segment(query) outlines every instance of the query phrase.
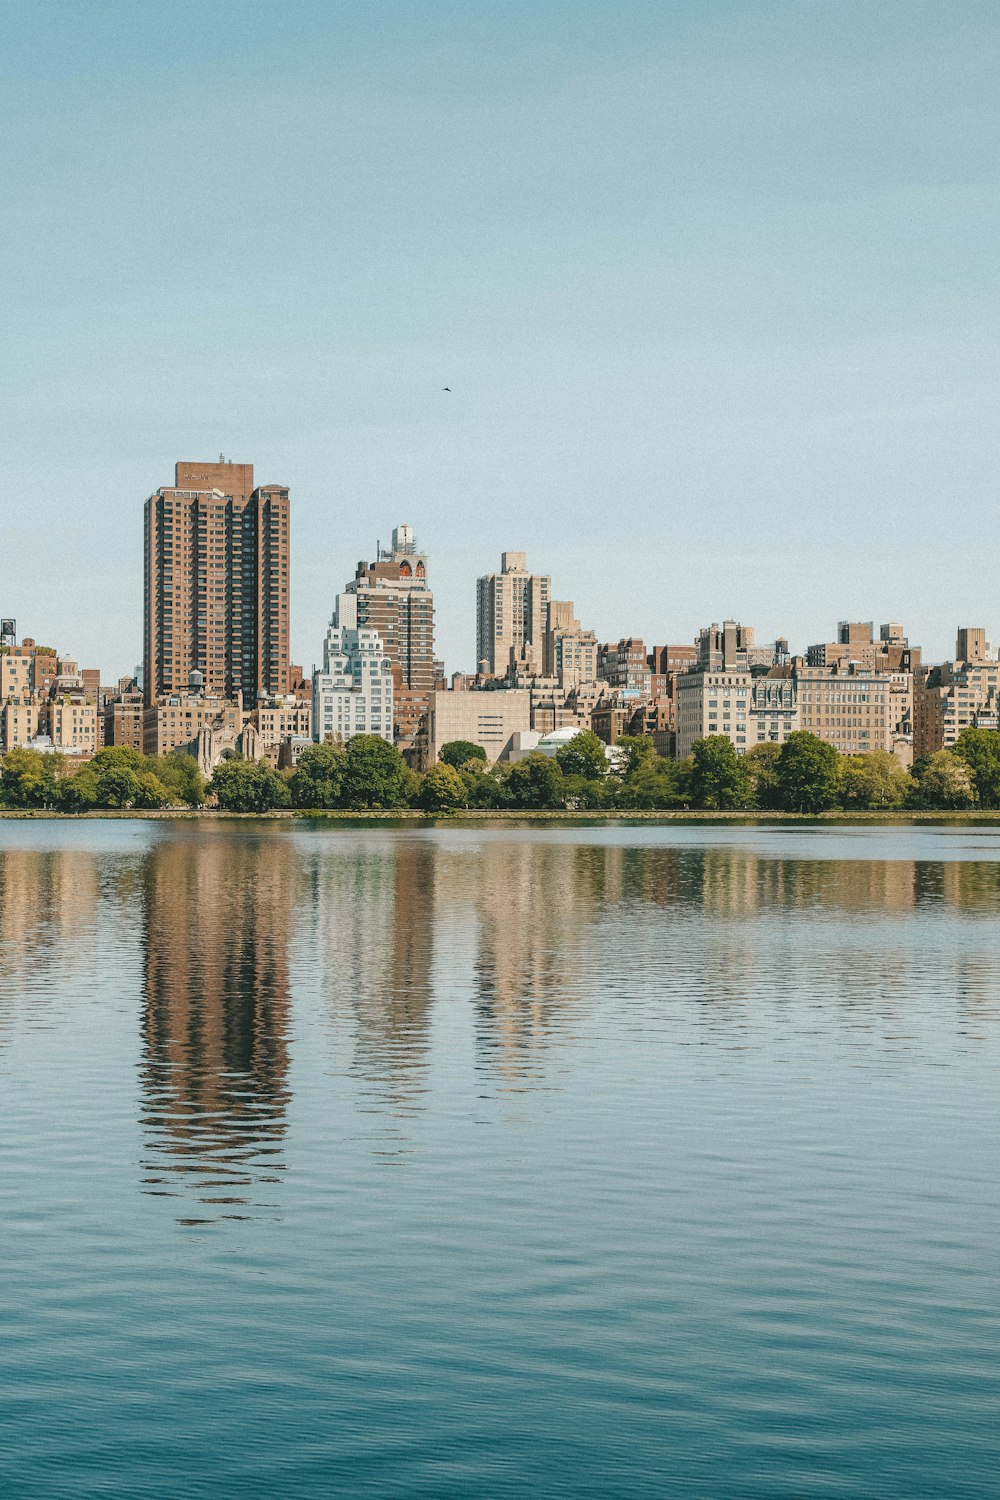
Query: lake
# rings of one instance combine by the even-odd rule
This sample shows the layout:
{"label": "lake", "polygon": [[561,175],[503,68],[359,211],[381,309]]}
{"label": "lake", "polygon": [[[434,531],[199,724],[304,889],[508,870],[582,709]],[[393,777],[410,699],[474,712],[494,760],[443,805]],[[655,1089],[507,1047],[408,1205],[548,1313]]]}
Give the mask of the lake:
{"label": "lake", "polygon": [[0,821],[0,1495],[11,1497],[450,1496],[978,1496],[996,1492],[1000,1452],[1000,1111],[1000,829],[971,826],[345,826],[210,821]]}

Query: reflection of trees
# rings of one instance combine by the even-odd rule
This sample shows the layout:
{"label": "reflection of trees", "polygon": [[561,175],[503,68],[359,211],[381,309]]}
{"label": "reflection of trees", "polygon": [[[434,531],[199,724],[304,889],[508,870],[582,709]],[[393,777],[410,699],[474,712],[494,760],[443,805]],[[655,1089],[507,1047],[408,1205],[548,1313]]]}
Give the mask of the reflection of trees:
{"label": "reflection of trees", "polygon": [[186,1179],[196,1185],[203,1203],[245,1202],[247,1187],[271,1177],[280,1166],[287,1099],[288,949],[297,860],[289,838],[257,836],[240,831],[239,835],[180,835],[156,844],[146,860],[144,882],[144,994],[143,1059],[144,1119],[152,1148],[147,1182],[171,1193]]}

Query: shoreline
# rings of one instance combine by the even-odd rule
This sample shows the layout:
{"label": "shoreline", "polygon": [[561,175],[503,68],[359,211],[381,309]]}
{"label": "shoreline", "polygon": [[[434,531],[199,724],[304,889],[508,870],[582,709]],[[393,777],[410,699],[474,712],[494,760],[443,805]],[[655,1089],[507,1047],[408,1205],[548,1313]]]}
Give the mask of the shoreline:
{"label": "shoreline", "polygon": [[219,809],[91,809],[75,813],[51,809],[0,808],[0,820],[117,821],[186,821],[270,823],[319,822],[334,824],[393,823],[419,826],[504,824],[515,823],[607,825],[621,824],[726,823],[739,825],[826,824],[968,824],[994,824],[1000,822],[1000,810],[879,810],[857,811],[833,810],[818,814],[727,810],[535,810],[489,809],[431,813],[418,809],[348,811],[340,809],[278,809],[257,813],[230,812]]}

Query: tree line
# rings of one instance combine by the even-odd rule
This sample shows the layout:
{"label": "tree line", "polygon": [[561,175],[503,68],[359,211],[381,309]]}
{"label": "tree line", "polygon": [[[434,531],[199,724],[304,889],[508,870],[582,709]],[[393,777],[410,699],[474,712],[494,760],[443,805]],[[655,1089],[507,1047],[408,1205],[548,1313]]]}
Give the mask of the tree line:
{"label": "tree line", "polygon": [[161,758],[144,756],[130,747],[108,747],[68,776],[58,754],[11,749],[0,762],[0,806],[80,812],[92,809],[148,809],[213,805],[229,811],[264,812],[279,808],[361,810],[418,808],[430,812],[469,810],[731,810],[818,813],[834,810],[963,810],[1000,808],[1000,732],[967,727],[954,747],[920,758],[909,771],[888,751],[846,756],[807,731],[793,732],[783,744],[764,743],[741,755],[724,735],[698,740],[686,760],[660,758],[648,737],[621,738],[609,763],[604,744],[590,730],[582,730],[551,758],[537,753],[515,763],[490,765],[482,748],[465,740],[444,745],[438,762],[422,775],[411,770],[394,747],[376,736],[356,736],[347,745],[317,744],[305,750],[293,772],[278,771],[263,761],[225,758],[207,783],[193,758],[179,751]]}

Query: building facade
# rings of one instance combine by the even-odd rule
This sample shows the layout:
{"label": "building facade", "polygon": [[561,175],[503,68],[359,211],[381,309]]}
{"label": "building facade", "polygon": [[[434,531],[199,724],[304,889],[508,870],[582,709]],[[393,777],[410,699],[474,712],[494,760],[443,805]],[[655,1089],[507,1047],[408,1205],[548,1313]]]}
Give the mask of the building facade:
{"label": "building facade", "polygon": [[288,489],[282,486],[255,486],[252,464],[177,462],[174,486],[160,489],[146,501],[144,524],[144,688],[147,705],[185,690],[192,670],[201,673],[207,690],[233,700],[238,693],[250,704],[259,696],[289,692],[289,597],[290,521]]}
{"label": "building facade", "polygon": [[426,765],[433,765],[437,760],[442,746],[454,740],[466,740],[481,747],[492,764],[502,758],[516,733],[531,731],[531,695],[527,689],[459,689],[432,692],[427,720]]}
{"label": "building facade", "polygon": [[341,595],[324,642],[322,669],[313,674],[312,731],[316,741],[345,743],[358,734],[374,735],[394,743],[394,667],[377,632],[370,628],[356,626],[357,604],[355,595]]}
{"label": "building facade", "polygon": [[479,672],[504,677],[512,663],[523,666],[537,675],[543,675],[545,646],[544,637],[549,622],[548,609],[551,593],[551,579],[545,575],[533,575],[528,572],[525,553],[509,551],[501,555],[501,572],[482,576],[477,581],[477,632],[476,661]]}
{"label": "building facade", "polygon": [[797,658],[793,674],[797,684],[801,727],[834,746],[842,754],[860,754],[876,751],[894,751],[904,763],[909,760],[913,733],[913,680],[909,672],[878,671],[853,662],[839,662],[823,667],[811,666]]}
{"label": "building facade", "polygon": [[676,753],[680,759],[689,755],[696,740],[712,735],[726,736],[741,754],[760,743],[783,744],[791,733],[800,728],[799,713],[795,680],[787,674],[768,673],[756,675],[746,671],[698,672],[684,675],[678,679]]}
{"label": "building facade", "polygon": [[403,523],[393,530],[391,547],[387,550],[377,547],[376,562],[360,561],[346,592],[356,600],[356,615],[349,620],[344,612],[344,596],[339,596],[340,620],[347,628],[375,632],[393,671],[393,727],[396,744],[403,753],[412,756],[417,735],[428,708],[430,694],[440,681],[440,669],[434,655],[434,603],[428,579],[427,555],[419,552],[413,530]]}
{"label": "building facade", "polygon": [[[914,682],[913,721],[915,758],[953,746],[964,728],[971,727],[997,729],[1000,725],[1000,663],[989,660],[985,631],[966,627],[958,631],[956,660],[918,671]],[[960,656],[959,651],[968,652],[968,656]]]}

